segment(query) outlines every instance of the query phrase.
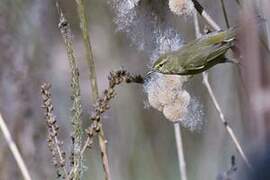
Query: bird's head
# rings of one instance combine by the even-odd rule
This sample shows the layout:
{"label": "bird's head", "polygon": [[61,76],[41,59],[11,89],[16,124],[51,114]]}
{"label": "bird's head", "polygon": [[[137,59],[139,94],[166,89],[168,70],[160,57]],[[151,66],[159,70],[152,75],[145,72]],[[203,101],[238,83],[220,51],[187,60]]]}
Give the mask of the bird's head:
{"label": "bird's head", "polygon": [[166,74],[170,73],[168,67],[167,67],[170,57],[166,55],[164,55],[162,56],[154,62],[152,69],[153,67],[153,71],[155,71],[161,73]]}

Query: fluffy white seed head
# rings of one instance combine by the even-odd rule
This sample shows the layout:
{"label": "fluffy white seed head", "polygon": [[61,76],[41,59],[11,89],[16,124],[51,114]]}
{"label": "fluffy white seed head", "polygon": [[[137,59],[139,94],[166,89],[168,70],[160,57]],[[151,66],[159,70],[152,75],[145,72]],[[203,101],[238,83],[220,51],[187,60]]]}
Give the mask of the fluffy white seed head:
{"label": "fluffy white seed head", "polygon": [[148,83],[145,88],[148,95],[149,104],[154,108],[162,112],[167,119],[174,122],[179,121],[181,121],[184,117],[188,110],[188,106],[190,101],[190,96],[188,92],[183,89],[183,84],[187,79],[186,77],[182,76],[165,75],[159,74],[155,74],[152,78]]}
{"label": "fluffy white seed head", "polygon": [[158,93],[156,93],[154,89],[149,89],[148,94],[148,101],[151,106],[159,111],[163,111],[163,109],[164,105],[159,101],[158,97]]}
{"label": "fluffy white seed head", "polygon": [[188,106],[190,102],[190,96],[188,92],[184,90],[182,91],[180,91],[179,94],[173,103],[169,104],[164,107],[163,112],[164,115],[169,121],[176,122],[182,121],[188,112]]}
{"label": "fluffy white seed head", "polygon": [[159,101],[164,105],[170,104],[174,102],[178,95],[183,89],[182,88],[183,84],[186,80],[186,77],[180,76],[168,75],[164,75],[160,77],[159,84]]}
{"label": "fluffy white seed head", "polygon": [[191,15],[193,10],[194,6],[191,0],[169,0],[169,7],[172,12],[177,15]]}

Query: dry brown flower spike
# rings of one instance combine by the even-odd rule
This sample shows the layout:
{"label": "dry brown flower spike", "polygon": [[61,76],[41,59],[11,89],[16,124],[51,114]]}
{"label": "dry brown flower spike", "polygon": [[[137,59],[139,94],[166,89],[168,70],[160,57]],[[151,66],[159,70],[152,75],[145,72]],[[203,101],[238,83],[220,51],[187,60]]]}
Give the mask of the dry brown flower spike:
{"label": "dry brown flower spike", "polygon": [[95,105],[95,109],[93,114],[92,114],[90,120],[91,118],[92,123],[86,131],[89,139],[88,142],[88,147],[91,147],[91,145],[93,141],[93,136],[99,133],[101,126],[100,119],[103,113],[109,109],[110,108],[109,104],[110,100],[114,98],[116,94],[115,89],[116,86],[124,82],[127,83],[138,83],[143,84],[144,80],[142,76],[138,75],[132,75],[125,70],[120,70],[111,72],[108,78],[109,82],[109,86],[108,88],[104,90],[103,95],[99,98],[98,99]]}
{"label": "dry brown flower spike", "polygon": [[54,107],[53,107],[51,95],[50,91],[51,85],[49,84],[44,83],[41,87],[41,95],[43,103],[42,109],[43,108],[44,109],[45,119],[47,123],[48,129],[48,140],[47,138],[49,150],[51,151],[53,163],[57,171],[57,176],[60,177],[64,178],[68,176],[67,170],[66,167],[66,160],[65,153],[62,148],[63,144],[63,142],[58,139],[58,133],[59,127],[56,123],[56,120],[54,115],[53,114]]}

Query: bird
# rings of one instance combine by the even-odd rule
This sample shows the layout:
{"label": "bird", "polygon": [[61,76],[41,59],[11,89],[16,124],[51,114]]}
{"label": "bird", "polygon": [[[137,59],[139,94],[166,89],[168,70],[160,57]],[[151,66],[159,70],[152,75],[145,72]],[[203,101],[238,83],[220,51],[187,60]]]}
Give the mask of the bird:
{"label": "bird", "polygon": [[237,63],[237,62],[226,57],[226,52],[235,46],[235,44],[237,33],[237,27],[232,27],[232,28],[225,30],[213,32],[202,36],[184,45],[179,49],[175,51],[163,54],[153,63],[152,70],[148,74],[152,72],[158,72],[163,74],[180,75],[193,75],[201,73],[220,63],[226,63],[228,62],[233,63]]}

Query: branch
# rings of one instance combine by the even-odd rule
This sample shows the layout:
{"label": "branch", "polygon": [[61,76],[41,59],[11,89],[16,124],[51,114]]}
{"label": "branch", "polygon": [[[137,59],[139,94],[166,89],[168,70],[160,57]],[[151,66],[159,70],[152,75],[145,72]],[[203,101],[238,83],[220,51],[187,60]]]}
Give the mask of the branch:
{"label": "branch", "polygon": [[186,165],[184,156],[183,143],[181,135],[181,128],[179,124],[180,123],[175,123],[174,125],[175,139],[177,148],[178,158],[179,166],[179,170],[181,178],[181,180],[187,180]]}
{"label": "branch", "polygon": [[223,12],[225,21],[226,23],[226,27],[229,28],[230,26],[228,17],[224,2],[224,0],[220,0]]}
{"label": "branch", "polygon": [[221,29],[220,27],[212,18],[204,9],[200,3],[196,0],[192,0],[192,1],[194,4],[194,6],[197,11],[205,20],[211,27],[217,31],[220,31]]}
{"label": "branch", "polygon": [[86,16],[84,0],[75,0],[77,4],[77,9],[80,21],[80,27],[83,39],[84,46],[85,50],[85,58],[87,62],[89,70],[89,78],[91,82],[92,96],[92,101],[94,102],[97,100],[98,96],[98,88],[96,75],[95,64],[93,56],[92,50],[89,33],[87,16]]}
{"label": "branch", "polygon": [[221,120],[225,127],[225,128],[232,139],[237,149],[244,161],[246,165],[250,168],[252,168],[251,164],[250,164],[248,159],[243,150],[243,149],[240,144],[234,132],[225,118],[225,117],[220,107],[220,106],[217,101],[214,94],[209,82],[208,78],[208,74],[205,72],[203,75],[203,83],[206,87],[213,102],[219,114]]}
{"label": "branch", "polygon": [[[90,125],[86,130],[87,136],[87,138],[83,145],[81,152],[82,157],[87,148],[91,148],[93,143],[93,138],[99,134],[102,127],[101,118],[104,113],[110,108],[109,104],[111,100],[115,97],[116,94],[115,89],[116,86],[121,84],[122,83],[136,83],[143,84],[144,80],[142,76],[138,75],[132,75],[126,71],[124,70],[120,70],[115,72],[111,72],[108,78],[109,82],[109,88],[105,89],[102,96],[98,98],[97,103],[96,101],[94,112],[91,116],[90,120],[92,121]],[[75,167],[71,170],[71,174],[73,172]],[[110,176],[108,176],[104,178],[110,178]]]}
{"label": "branch", "polygon": [[[208,79],[208,75],[207,72],[204,72],[203,75],[203,83],[206,87],[211,98],[220,116],[220,120],[221,120],[225,127],[225,128],[233,141],[237,149],[244,161],[246,165],[250,168],[252,167],[247,158],[241,146],[232,129],[229,125],[229,124],[226,120],[224,115],[218,103],[211,87]],[[197,14],[194,10],[193,18],[194,16],[194,25],[196,33],[196,37],[199,38],[201,35],[198,22]],[[216,30],[220,30],[219,25]],[[210,18],[212,19],[211,16]]]}
{"label": "branch", "polygon": [[[77,9],[80,21],[80,26],[83,38],[84,45],[85,49],[85,58],[87,62],[89,70],[89,78],[91,83],[92,95],[92,101],[95,102],[98,98],[98,88],[96,74],[95,66],[91,45],[89,34],[87,16],[86,16],[84,0],[75,0],[77,5]],[[103,167],[105,174],[105,180],[109,180],[111,179],[107,149],[107,141],[105,137],[103,127],[102,129],[102,125],[100,122],[100,129],[98,135],[99,142],[99,146],[101,151],[101,155],[102,159]],[[82,148],[85,149],[85,147]]]}
{"label": "branch", "polygon": [[0,126],[1,130],[3,133],[5,139],[8,144],[9,148],[12,153],[23,176],[24,180],[31,180],[30,174],[28,170],[20,153],[15,143],[12,138],[9,130],[0,112]]}

